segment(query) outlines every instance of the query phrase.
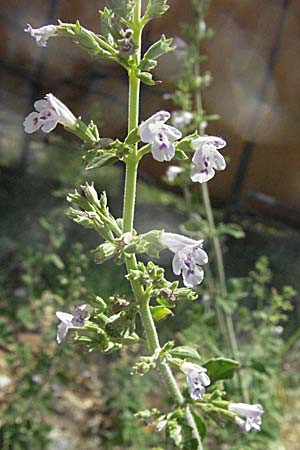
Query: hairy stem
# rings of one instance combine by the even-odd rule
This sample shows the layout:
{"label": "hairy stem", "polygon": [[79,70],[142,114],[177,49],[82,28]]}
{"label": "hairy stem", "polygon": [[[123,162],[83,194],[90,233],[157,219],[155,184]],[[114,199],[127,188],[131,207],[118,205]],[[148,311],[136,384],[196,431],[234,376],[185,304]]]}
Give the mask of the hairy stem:
{"label": "hairy stem", "polygon": [[[137,145],[135,145],[134,152],[127,158],[126,167],[123,219],[123,232],[132,232],[134,219],[137,176],[138,162],[139,158]],[[149,304],[149,299],[140,281],[131,280],[132,289],[139,307],[139,313],[146,333],[149,350],[152,354],[161,349],[155,324],[151,312]],[[139,116],[140,81],[133,70],[129,72],[129,86],[128,133],[138,126]],[[171,396],[176,404],[180,405],[184,405],[184,399],[177,385],[176,381],[168,364],[164,361],[158,361],[159,370]],[[141,11],[141,0],[136,0],[134,8],[134,22],[135,26],[133,38],[138,49],[135,57],[137,66],[140,60],[142,25],[140,21]],[[198,432],[196,424],[188,406],[186,409],[186,419],[187,423],[192,429],[193,435],[198,443],[198,450],[203,450],[200,436]],[[137,261],[134,254],[126,260],[127,271],[137,268]]]}

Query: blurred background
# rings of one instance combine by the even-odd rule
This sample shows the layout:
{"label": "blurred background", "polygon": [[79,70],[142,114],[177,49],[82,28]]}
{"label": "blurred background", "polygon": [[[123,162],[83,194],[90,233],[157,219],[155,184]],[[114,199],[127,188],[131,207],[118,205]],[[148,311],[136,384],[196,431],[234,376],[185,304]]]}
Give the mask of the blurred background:
{"label": "blurred background", "polygon": [[[95,236],[73,225],[64,215],[66,194],[84,181],[93,179],[99,191],[105,189],[108,193],[113,214],[121,216],[124,168],[120,165],[91,173],[82,170],[80,144],[60,127],[48,135],[41,133],[25,134],[21,123],[33,109],[33,102],[51,91],[87,123],[92,118],[97,124],[103,137],[124,138],[127,126],[127,78],[122,68],[106,61],[92,59],[67,39],[50,39],[46,48],[39,48],[23,30],[28,22],[34,27],[58,21],[73,22],[78,18],[83,26],[100,32],[99,10],[108,2],[100,0],[79,1],[51,0],[3,0],[1,6],[0,78],[1,82],[0,139],[0,238],[2,330],[0,334],[0,410],[4,415],[0,422],[0,447],[4,450],[18,449],[45,450],[50,432],[53,450],[86,448],[129,448],[142,450],[157,444],[146,429],[148,442],[130,417],[148,395],[153,398],[153,385],[147,385],[142,397],[134,394],[141,389],[140,382],[128,380],[128,361],[133,355],[123,354],[122,364],[111,355],[100,357],[100,376],[98,357],[87,355],[80,359],[71,346],[56,350],[54,310],[74,304],[94,291],[111,296],[119,286],[127,293],[122,273],[108,264],[107,275],[90,261],[89,250],[95,246]],[[219,173],[210,183],[213,204],[219,208],[218,214],[232,221],[237,221],[248,231],[244,241],[228,241],[225,247],[228,276],[245,276],[260,255],[266,255],[270,260],[276,287],[288,284],[300,289],[300,160],[299,155],[300,85],[300,2],[295,0],[212,0],[206,23],[214,30],[214,37],[205,44],[203,51],[209,58],[202,66],[213,74],[213,83],[203,93],[205,111],[220,114],[220,120],[209,124],[208,133],[224,137],[228,143],[224,153],[230,161],[228,169]],[[178,49],[160,59],[154,77],[164,82],[158,87],[142,86],[141,120],[160,109],[172,110],[173,104],[163,94],[172,93],[184,51],[180,23],[193,21],[193,9],[189,1],[169,0],[170,9],[161,19],[152,21],[145,30],[144,51],[164,32],[168,37],[177,36]],[[178,193],[162,181],[167,165],[158,163],[148,156],[141,163],[136,227],[139,231],[162,227],[167,223],[175,231],[185,216]],[[290,435],[300,409],[299,393],[292,417],[288,414],[283,429],[286,445],[277,449],[297,450],[298,436]],[[294,314],[289,317],[285,340],[293,336],[299,325],[299,297],[295,297]],[[293,379],[300,363],[287,359],[289,377]],[[293,395],[279,389],[283,402],[292,401]],[[266,449],[248,444],[244,448]],[[33,409],[36,415],[34,421],[30,413]],[[77,387],[70,387],[70,379]]]}

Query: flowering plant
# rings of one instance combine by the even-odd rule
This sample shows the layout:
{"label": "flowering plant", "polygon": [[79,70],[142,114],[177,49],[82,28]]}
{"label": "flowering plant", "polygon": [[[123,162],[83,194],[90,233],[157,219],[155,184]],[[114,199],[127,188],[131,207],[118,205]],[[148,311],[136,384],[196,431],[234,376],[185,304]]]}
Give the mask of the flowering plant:
{"label": "flowering plant", "polygon": [[[160,56],[172,50],[172,39],[168,39],[163,35],[141,55],[142,33],[147,23],[163,15],[168,8],[167,0],[148,0],[143,15],[140,0],[112,1],[101,12],[102,36],[82,27],[79,22],[72,24],[59,21],[58,25],[47,25],[34,30],[29,24],[25,31],[29,32],[39,46],[45,47],[50,38],[68,37],[94,57],[111,60],[121,65],[128,72],[129,86],[129,100],[128,133],[124,141],[101,138],[98,128],[92,121],[87,125],[51,93],[34,104],[36,111],[29,114],[24,122],[25,132],[32,133],[40,129],[47,134],[60,124],[68,131],[77,135],[83,142],[85,151],[84,162],[87,170],[100,168],[121,161],[126,167],[123,216],[117,219],[110,213],[106,192],[98,193],[93,184],[87,183],[67,197],[71,205],[69,216],[78,224],[97,231],[102,240],[93,251],[95,262],[101,264],[110,259],[125,265],[127,272],[126,278],[132,287],[132,298],[122,299],[116,295],[113,300],[96,297],[88,304],[77,306],[72,314],[60,311],[55,314],[59,320],[57,339],[60,344],[66,336],[69,330],[76,329],[75,340],[86,346],[89,351],[113,352],[124,346],[137,344],[151,355],[141,357],[131,372],[144,375],[150,370],[158,370],[173,401],[172,411],[165,413],[155,410],[145,410],[135,414],[142,420],[155,424],[158,431],[164,431],[177,447],[184,449],[202,449],[206,423],[213,415],[235,422],[244,430],[259,429],[262,407],[246,405],[237,408],[226,396],[222,381],[232,378],[240,366],[237,360],[225,358],[214,358],[204,361],[193,346],[176,346],[172,340],[161,345],[155,323],[171,315],[179,301],[192,301],[198,297],[192,288],[200,284],[205,276],[202,266],[208,262],[208,256],[203,247],[203,239],[196,240],[163,230],[154,230],[139,235],[134,227],[135,202],[138,166],[143,156],[149,152],[158,161],[169,161],[174,158],[184,159],[194,164],[190,176],[193,181],[206,182],[214,176],[216,170],[225,170],[225,160],[218,150],[227,144],[222,138],[202,135],[201,129],[183,137],[180,129],[166,124],[171,114],[163,109],[144,121],[139,120],[140,84],[156,85],[152,72]],[[161,251],[166,248],[174,253],[172,265],[175,275],[182,275],[184,287],[179,287],[179,282],[167,280],[161,267],[151,261],[147,263],[138,260],[138,255],[145,254],[151,259],[158,258]],[[181,372],[186,375],[189,395],[181,388]],[[186,113],[178,127],[182,128],[192,117]],[[174,376],[173,369],[178,372],[178,380]],[[239,416],[247,417],[245,422]]]}

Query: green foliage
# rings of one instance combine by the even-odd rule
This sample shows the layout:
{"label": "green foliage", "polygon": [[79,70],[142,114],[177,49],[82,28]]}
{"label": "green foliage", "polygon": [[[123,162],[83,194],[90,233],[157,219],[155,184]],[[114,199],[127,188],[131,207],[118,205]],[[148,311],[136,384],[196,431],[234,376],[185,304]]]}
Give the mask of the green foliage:
{"label": "green foliage", "polygon": [[239,362],[230,359],[222,358],[215,358],[210,360],[202,365],[207,369],[212,384],[220,380],[230,379],[233,377],[236,370],[239,366]]}
{"label": "green foliage", "polygon": [[169,7],[167,4],[167,0],[148,0],[148,1],[144,17],[143,16],[143,21],[146,23],[151,20],[155,18],[159,18],[161,16],[167,11]]}

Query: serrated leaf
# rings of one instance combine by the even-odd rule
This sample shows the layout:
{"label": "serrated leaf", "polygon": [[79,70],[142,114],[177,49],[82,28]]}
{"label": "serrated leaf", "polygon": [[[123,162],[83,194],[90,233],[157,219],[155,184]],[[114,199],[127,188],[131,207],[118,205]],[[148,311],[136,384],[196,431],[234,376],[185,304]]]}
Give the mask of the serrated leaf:
{"label": "serrated leaf", "polygon": [[186,359],[193,362],[197,363],[201,363],[201,357],[197,350],[193,348],[186,346],[180,346],[173,348],[170,352],[170,354],[174,357],[182,359]]}
{"label": "serrated leaf", "polygon": [[211,380],[211,383],[221,380],[227,379],[231,379],[234,375],[235,371],[240,365],[240,363],[234,360],[221,357],[219,358],[215,358],[208,361],[204,364],[201,365],[206,368],[209,376]]}
{"label": "serrated leaf", "polygon": [[159,41],[156,42],[151,46],[149,48],[145,53],[139,67],[141,71],[147,71],[152,69],[156,66],[157,62],[155,60],[164,54],[169,52],[175,49],[175,47],[171,47],[171,46],[173,39],[171,38],[167,39],[164,34],[162,35]]}
{"label": "serrated leaf", "polygon": [[151,309],[151,313],[153,318],[155,322],[162,320],[168,316],[169,315],[174,315],[172,311],[168,308],[163,306],[151,306],[150,309]]}
{"label": "serrated leaf", "polygon": [[143,19],[146,23],[152,19],[154,18],[158,18],[164,14],[169,8],[167,4],[167,0],[148,0],[148,2],[145,14]]}

